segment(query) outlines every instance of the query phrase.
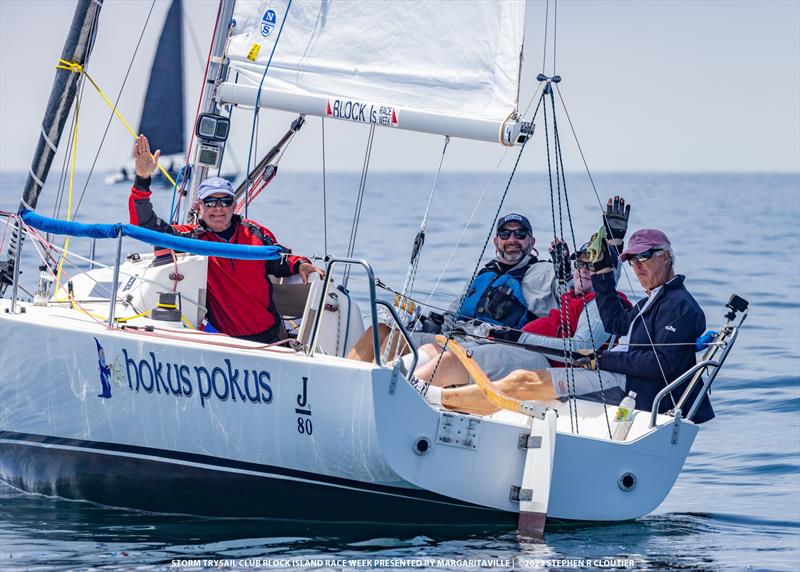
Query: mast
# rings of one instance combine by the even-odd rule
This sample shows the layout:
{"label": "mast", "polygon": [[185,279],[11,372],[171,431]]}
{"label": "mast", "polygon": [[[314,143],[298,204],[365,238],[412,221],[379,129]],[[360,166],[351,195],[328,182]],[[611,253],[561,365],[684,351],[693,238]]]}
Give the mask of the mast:
{"label": "mast", "polygon": [[[66,122],[76,95],[80,74],[66,69],[57,69],[41,128],[40,135],[26,182],[23,189],[20,210],[24,208],[35,209],[40,194],[44,186]],[[84,65],[91,52],[102,2],[102,0],[78,0],[70,29],[61,56],[63,60]],[[19,222],[16,221],[12,230],[8,251],[8,258],[0,264],[0,295],[4,294],[6,287],[11,284],[17,252],[23,237],[20,231]]]}
{"label": "mast", "polygon": [[[232,20],[235,0],[221,0],[212,46],[207,79],[203,86],[200,109],[202,113],[217,113],[219,108],[216,98],[217,85],[225,79],[228,67],[225,57],[226,44],[231,26],[235,25]],[[191,157],[193,171],[190,188],[192,203],[200,183],[208,175],[208,167],[196,163]],[[196,125],[192,125],[192,131],[196,130]],[[188,216],[193,216],[189,211]]]}

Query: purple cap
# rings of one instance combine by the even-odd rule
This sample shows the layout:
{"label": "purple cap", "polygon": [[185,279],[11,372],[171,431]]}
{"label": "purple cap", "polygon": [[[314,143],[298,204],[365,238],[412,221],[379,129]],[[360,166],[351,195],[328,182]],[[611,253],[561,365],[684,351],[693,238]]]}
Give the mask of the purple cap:
{"label": "purple cap", "polygon": [[642,229],[636,231],[630,236],[627,246],[620,256],[620,260],[624,262],[629,258],[634,255],[640,254],[652,248],[669,248],[671,244],[668,238],[662,231],[655,229]]}

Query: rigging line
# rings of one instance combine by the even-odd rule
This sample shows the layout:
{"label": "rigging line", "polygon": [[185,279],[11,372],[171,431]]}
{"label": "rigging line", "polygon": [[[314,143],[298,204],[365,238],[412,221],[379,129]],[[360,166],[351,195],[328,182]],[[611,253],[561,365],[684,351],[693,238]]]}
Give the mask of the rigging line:
{"label": "rigging line", "polygon": [[257,121],[261,95],[264,82],[270,67],[275,51],[278,46],[285,23],[288,18],[292,2],[292,0],[289,0],[277,35],[268,60],[261,78],[256,95],[253,123],[251,131],[251,138],[249,146],[248,161],[246,169],[244,194],[245,198],[245,218],[247,218],[248,210],[248,201],[247,199],[250,181],[249,176],[251,164],[251,159],[254,140],[257,127]]}
{"label": "rigging line", "polygon": [[[573,248],[573,252],[577,253],[578,247],[577,245],[566,182],[565,172],[563,164],[563,156],[560,139],[560,134],[557,123],[557,115],[553,112],[553,129],[556,153],[556,160],[560,169],[561,176],[564,190],[564,198]],[[609,438],[613,438],[607,409],[607,405],[604,386],[600,370],[596,369],[600,390],[600,394],[605,416]],[[595,342],[592,322],[590,314],[587,310],[586,315],[590,341],[593,351],[597,351],[597,347]],[[584,302],[584,309],[587,304],[585,291],[582,290],[580,295]],[[553,94],[551,93],[551,103],[554,111],[556,106]]]}
{"label": "rigging line", "polygon": [[[573,252],[577,251],[577,247],[568,199],[561,146],[557,123],[556,106],[552,86],[549,91],[553,126],[553,139],[556,168],[556,179],[559,215],[559,233],[562,241],[564,236],[562,204],[562,182],[563,180],[564,201],[567,212],[573,245]],[[562,328],[567,332],[569,328],[569,298],[566,297],[566,304],[561,306]],[[567,381],[573,396],[576,392],[575,387],[574,371],[571,367],[567,370]],[[559,285],[564,294],[568,292],[568,284],[569,276],[566,276],[563,283],[559,280]],[[573,352],[572,342],[571,338],[565,338],[564,351]],[[578,430],[577,399],[574,397],[574,408],[576,417],[575,424]]]}
{"label": "rigging line", "polygon": [[553,32],[553,65],[552,72],[555,76],[556,72],[557,40],[557,18],[558,0],[554,0],[554,9]]}
{"label": "rigging line", "polygon": [[[555,214],[555,209],[552,168],[550,145],[549,126],[547,118],[547,107],[546,98],[549,92],[552,98],[552,83],[548,80],[545,88],[542,94],[544,100],[543,113],[545,143],[550,199],[551,214],[553,229],[553,239],[557,240],[557,228]],[[568,400],[568,405],[570,416],[571,432],[576,433],[577,410],[574,400],[574,383],[570,383],[570,376],[568,372],[567,377],[567,383],[569,391]],[[556,269],[556,280],[559,306],[563,296],[564,282],[562,278],[558,277],[558,269]],[[566,363],[568,357],[566,339],[564,339],[563,344],[564,357]],[[568,331],[565,327],[563,309],[559,307],[562,320],[562,330]],[[555,261],[553,261],[554,265],[555,270]],[[554,108],[552,112],[554,115]]]}
{"label": "rigging line", "polygon": [[549,12],[549,8],[550,0],[546,0],[546,9],[544,23],[544,32],[543,49],[542,70],[542,74],[544,74],[546,70],[547,41],[548,26]]}
{"label": "rigging line", "polygon": [[[56,198],[53,208],[53,218],[60,218],[60,214],[68,175],[68,171],[67,167],[71,153],[71,148],[67,147],[63,160],[58,183]],[[74,127],[74,118],[71,118],[69,122],[69,128],[67,140],[71,140]],[[46,235],[50,241],[51,235],[52,234],[48,232]],[[74,113],[74,109],[73,107],[72,113]]]}
{"label": "rigging line", "polygon": [[[214,45],[214,40],[219,23],[222,6],[222,2],[219,2],[216,16],[214,20],[214,26],[212,31],[208,54],[202,80],[202,85],[206,87],[209,68]],[[196,135],[194,129],[192,129],[190,135],[188,147],[184,164],[189,166],[192,151]],[[196,126],[203,100],[203,89],[201,89],[198,97],[198,101],[193,125]],[[188,199],[185,209],[185,221],[190,222],[188,219],[191,213],[192,201]],[[180,212],[181,202],[185,192],[182,192],[178,197],[176,208],[176,212]]]}
{"label": "rigging line", "polygon": [[[137,135],[130,125],[114,106],[108,97],[94,80],[85,68],[81,64],[60,59],[57,69],[68,70],[78,74],[83,74],[95,89],[103,101],[112,109],[114,113],[123,124],[129,133],[136,139]],[[157,164],[157,166],[164,176],[174,185],[174,181],[161,164]]]}
{"label": "rigging line", "polygon": [[[66,187],[68,172],[67,166],[71,155],[71,147],[67,146],[59,177],[58,188],[56,199],[53,210],[53,218],[60,218],[59,214],[61,210],[63,202],[63,198]],[[67,142],[72,140],[74,125],[74,107],[70,110],[72,117],[69,121],[69,128]],[[79,91],[82,98],[83,95],[84,82],[79,82]],[[50,237],[49,231],[46,236]]]}
{"label": "rigging line", "polygon": [[323,204],[323,236],[324,254],[326,258],[328,255],[328,251],[327,212],[327,194],[326,181],[327,177],[326,164],[325,126],[325,118],[322,116],[321,121],[322,172]]}
{"label": "rigging line", "polygon": [[[556,85],[557,91],[569,125],[594,193],[601,210],[604,222],[608,223],[606,215],[606,210],[600,198],[593,178],[576,132],[567,109],[562,94]],[[645,320],[642,317],[642,322],[650,344],[653,350],[655,358],[665,385],[669,384],[660,359],[650,332]],[[631,292],[638,292],[632,282],[630,277],[623,264],[622,268],[622,272],[625,277]],[[621,254],[616,244],[610,245],[616,252],[618,256]],[[669,392],[670,398],[674,406],[676,405],[672,392]],[[637,318],[642,316],[640,308]]]}
{"label": "rigging line", "polygon": [[[527,138],[522,144],[508,179],[506,186],[499,202],[481,251],[477,259],[476,265],[467,285],[471,284],[474,280],[478,272],[479,268],[487,247],[495,230],[494,225],[499,216],[500,209],[501,210],[515,175],[524,150],[531,138]],[[438,360],[430,379],[424,386],[425,389],[434,381],[439,366],[442,360]],[[461,313],[466,296],[462,295],[455,315],[458,317]],[[544,93],[542,93],[533,115],[531,122],[535,119],[544,97]],[[451,330],[444,345],[442,354],[447,349],[447,345],[454,335]]]}
{"label": "rigging line", "polygon": [[[470,283],[474,280],[479,270],[481,261],[484,255],[489,242],[491,241],[492,235],[495,231],[494,226],[495,222],[499,217],[499,213],[503,205],[506,198],[520,162],[522,154],[531,138],[527,138],[522,144],[508,179],[507,183],[496,210],[494,216],[491,221],[490,228],[470,279]],[[543,97],[542,94],[532,117],[531,122],[534,120],[540,108]],[[461,306],[463,306],[463,298],[458,312],[460,315]]]}
{"label": "rigging line", "polygon": [[[91,33],[88,40],[90,48],[84,61],[83,67],[88,67],[91,59],[92,51],[98,32],[99,16],[99,12],[96,12],[93,20]],[[64,163],[62,165],[61,177],[59,183],[58,204],[56,212],[60,212],[67,178],[67,171],[66,167],[69,156],[69,153],[65,153]],[[79,77],[80,84],[78,93],[80,98],[82,99],[86,82],[81,82]],[[72,137],[72,132],[74,127],[71,123],[68,141]],[[83,190],[88,186],[88,177]],[[76,207],[73,216],[76,216],[78,207]],[[99,155],[99,147],[96,155]],[[75,113],[75,109],[73,109],[73,114]],[[89,176],[92,175],[90,170]],[[78,206],[81,206],[79,201]]]}
{"label": "rigging line", "polygon": [[[437,289],[456,253],[460,250],[460,246],[466,233],[494,179],[499,170],[501,165],[510,149],[510,147],[504,146],[503,152],[500,157],[494,170],[491,174],[480,196],[476,202],[471,212],[467,222],[462,229],[461,233],[450,253],[428,297],[427,302],[431,301]],[[540,82],[533,95],[526,106],[523,115],[527,114],[540,89],[542,84]]]}
{"label": "rigging line", "polygon": [[[72,211],[73,201],[73,189],[77,151],[77,143],[81,95],[79,91],[75,100],[74,117],[74,127],[71,148],[71,154],[67,213],[66,220],[70,221],[73,215]],[[70,236],[66,236],[64,244],[64,249],[59,260],[56,276],[55,286],[56,292],[60,286],[61,275],[64,261],[67,254]]]}
{"label": "rigging line", "polygon": [[194,55],[197,61],[201,66],[203,62],[202,51],[196,33],[190,19],[184,16],[183,20],[185,29],[188,30],[188,34],[194,51]]}
{"label": "rigging line", "polygon": [[[156,0],[152,0],[151,5],[130,60],[121,86],[114,102],[114,109],[116,109],[123,93],[134,62],[138,53],[145,32],[148,26]],[[114,117],[113,109],[109,116],[99,145],[80,196],[75,209],[75,216],[77,216],[79,210],[98,160],[102,148]]]}
{"label": "rigging line", "polygon": [[[365,192],[366,183],[373,145],[375,129],[375,125],[371,125],[370,127],[361,176],[353,219],[351,226],[351,231],[347,254],[347,258],[352,258],[354,250],[356,239]],[[346,289],[349,282],[350,272],[349,265],[346,269],[343,277],[342,286]]]}
{"label": "rigging line", "polygon": [[[427,228],[430,210],[440,174],[442,169],[446,153],[450,140],[450,136],[445,136],[441,155],[439,163],[429,195],[428,201],[423,216],[413,247],[410,264],[402,290],[401,296],[404,297],[412,292],[415,279]],[[401,300],[397,302],[401,305],[398,309],[407,308]],[[393,337],[395,332],[395,328],[393,323],[391,337]]]}

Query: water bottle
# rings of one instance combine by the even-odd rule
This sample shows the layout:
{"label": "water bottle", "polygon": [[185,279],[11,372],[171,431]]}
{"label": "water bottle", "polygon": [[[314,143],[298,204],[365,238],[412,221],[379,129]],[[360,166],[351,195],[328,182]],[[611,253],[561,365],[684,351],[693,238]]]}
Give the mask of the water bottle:
{"label": "water bottle", "polygon": [[50,297],[50,290],[54,281],[54,277],[45,264],[38,267],[40,272],[38,286],[34,296],[33,304],[37,306],[46,306]]}
{"label": "water bottle", "polygon": [[628,395],[623,399],[617,409],[614,420],[614,426],[612,430],[612,436],[613,440],[624,441],[630,429],[635,413],[635,399],[637,395],[635,391],[630,391]]}

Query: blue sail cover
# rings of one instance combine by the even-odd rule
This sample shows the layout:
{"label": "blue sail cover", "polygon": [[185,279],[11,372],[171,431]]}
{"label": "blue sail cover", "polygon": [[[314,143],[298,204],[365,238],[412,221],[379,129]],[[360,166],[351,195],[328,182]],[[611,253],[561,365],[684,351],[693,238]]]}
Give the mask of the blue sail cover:
{"label": "blue sail cover", "polygon": [[48,233],[80,237],[99,238],[116,238],[121,234],[152,245],[188,253],[207,256],[217,256],[231,259],[264,260],[278,259],[285,250],[279,246],[253,246],[213,242],[176,236],[154,231],[133,225],[120,223],[106,224],[88,224],[49,218],[28,209],[23,209],[20,213],[22,220],[29,226]]}
{"label": "blue sail cover", "polygon": [[163,155],[179,154],[184,152],[184,95],[182,33],[182,0],[173,0],[168,12],[162,31],[151,71],[138,133],[146,135],[153,150],[160,149]]}

